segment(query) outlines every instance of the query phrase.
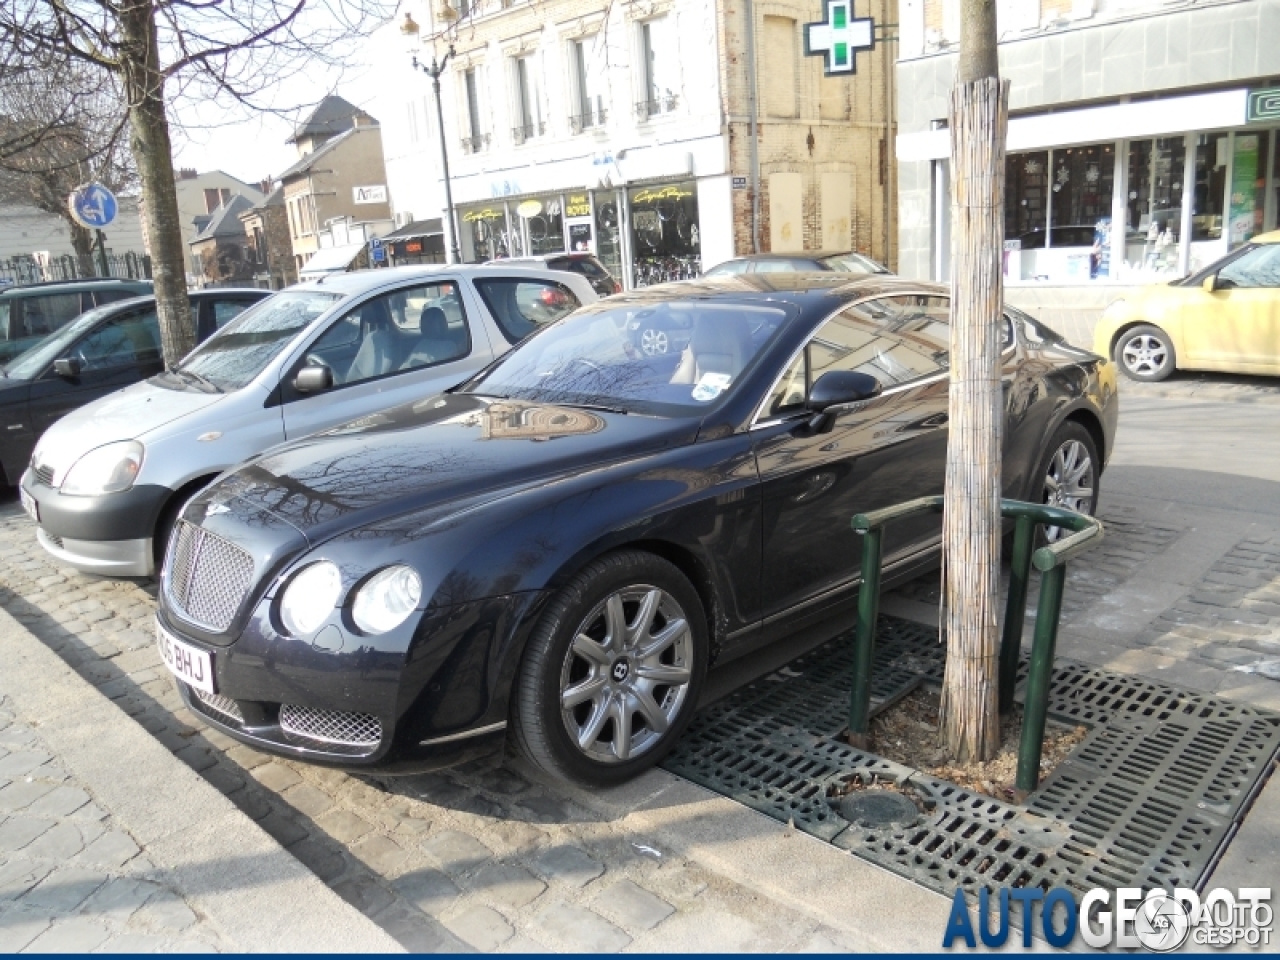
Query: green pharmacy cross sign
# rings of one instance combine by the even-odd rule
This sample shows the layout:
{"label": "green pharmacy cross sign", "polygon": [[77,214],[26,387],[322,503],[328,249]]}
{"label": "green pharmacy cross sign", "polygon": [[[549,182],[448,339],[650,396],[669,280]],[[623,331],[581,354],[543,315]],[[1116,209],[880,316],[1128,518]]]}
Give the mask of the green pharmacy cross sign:
{"label": "green pharmacy cross sign", "polygon": [[824,72],[826,76],[840,76],[856,73],[855,56],[858,51],[868,51],[874,49],[874,22],[872,18],[853,18],[853,0],[824,0],[824,21],[804,25],[805,54],[809,56],[825,56]]}

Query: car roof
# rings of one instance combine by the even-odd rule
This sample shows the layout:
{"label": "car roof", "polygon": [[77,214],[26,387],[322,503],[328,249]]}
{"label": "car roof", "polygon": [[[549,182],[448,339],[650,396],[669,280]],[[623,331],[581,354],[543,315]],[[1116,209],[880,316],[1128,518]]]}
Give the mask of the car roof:
{"label": "car roof", "polygon": [[[845,250],[803,250],[805,251],[781,252],[771,252],[748,254],[733,257],[732,260],[743,261],[754,261],[788,259],[798,259],[819,260],[831,257],[848,255],[855,251]],[[864,257],[867,255],[857,254]]]}
{"label": "car roof", "polygon": [[1280,243],[1280,230],[1275,230],[1252,237],[1249,242],[1256,244],[1275,244]]}
{"label": "car roof", "polygon": [[[489,266],[480,264],[425,264],[361,270],[335,274],[297,284],[286,289],[291,291],[310,290],[351,294],[359,294],[402,281],[410,281],[416,279],[428,279],[437,274],[444,273],[466,276],[488,276],[492,271]],[[509,268],[532,276],[542,276],[548,273],[561,273],[530,263],[513,265]],[[498,265],[506,265],[511,261],[502,261]]]}
{"label": "car roof", "polygon": [[834,301],[849,301],[878,296],[888,296],[911,293],[944,296],[948,294],[948,286],[930,282],[911,280],[888,274],[849,275],[827,271],[741,274],[672,282],[643,288],[615,296],[607,302],[628,301],[660,302],[681,299],[746,298],[796,301],[825,295]]}
{"label": "car roof", "polygon": [[153,281],[144,279],[108,278],[89,278],[75,281],[49,281],[9,286],[0,291],[0,296],[9,297],[30,294],[35,295],[42,292],[57,293],[60,289],[68,292],[76,292],[106,287],[108,288],[126,285],[151,285]]}

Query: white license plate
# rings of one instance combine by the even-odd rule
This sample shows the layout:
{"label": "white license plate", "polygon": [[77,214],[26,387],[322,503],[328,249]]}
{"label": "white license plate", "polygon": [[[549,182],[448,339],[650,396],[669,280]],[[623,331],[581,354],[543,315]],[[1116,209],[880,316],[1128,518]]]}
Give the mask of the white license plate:
{"label": "white license plate", "polygon": [[210,694],[215,694],[213,675],[212,654],[198,649],[174,637],[157,622],[156,627],[157,644],[164,663],[174,675],[191,686]]}
{"label": "white license plate", "polygon": [[39,507],[38,502],[21,487],[19,488],[20,500],[23,508],[27,513],[35,522],[39,523]]}

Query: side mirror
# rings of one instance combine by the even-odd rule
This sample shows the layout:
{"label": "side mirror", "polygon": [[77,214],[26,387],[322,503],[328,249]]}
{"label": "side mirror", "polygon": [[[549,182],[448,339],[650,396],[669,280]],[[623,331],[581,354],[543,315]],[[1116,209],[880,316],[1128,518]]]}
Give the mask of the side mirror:
{"label": "side mirror", "polygon": [[81,373],[82,367],[80,359],[76,357],[66,357],[55,360],[54,365],[54,370],[57,375],[62,377],[71,378],[77,377]]}
{"label": "side mirror", "polygon": [[854,371],[828,371],[815,382],[806,401],[806,408],[814,413],[808,424],[816,432],[827,432],[834,424],[834,416],[827,412],[831,408],[855,403],[876,397],[882,392],[882,384],[870,375]]}
{"label": "side mirror", "polygon": [[302,368],[295,377],[294,382],[295,389],[304,394],[323,392],[332,388],[334,384],[333,372],[328,366],[310,365]]}
{"label": "side mirror", "polygon": [[1217,278],[1216,274],[1209,274],[1203,281],[1201,286],[1206,293],[1213,293],[1217,288]]}

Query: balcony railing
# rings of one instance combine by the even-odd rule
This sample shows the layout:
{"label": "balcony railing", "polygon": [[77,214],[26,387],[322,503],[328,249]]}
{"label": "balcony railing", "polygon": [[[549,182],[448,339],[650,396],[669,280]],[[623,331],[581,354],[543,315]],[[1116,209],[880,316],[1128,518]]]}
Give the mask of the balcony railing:
{"label": "balcony railing", "polygon": [[462,145],[464,154],[473,154],[481,152],[487,149],[490,142],[490,134],[481,134],[473,137],[465,137],[461,138]]}
{"label": "balcony railing", "polygon": [[580,134],[586,129],[602,127],[606,124],[607,112],[602,106],[594,110],[589,110],[585,113],[568,117],[573,135]]}
{"label": "balcony railing", "polygon": [[545,123],[540,121],[539,122],[520,125],[512,128],[512,136],[514,143],[518,145],[523,143],[530,139],[541,136],[545,133]]}
{"label": "balcony railing", "polygon": [[672,113],[678,106],[678,95],[671,93],[667,93],[655,99],[636,102],[635,107],[637,118],[643,120],[666,113]]}

